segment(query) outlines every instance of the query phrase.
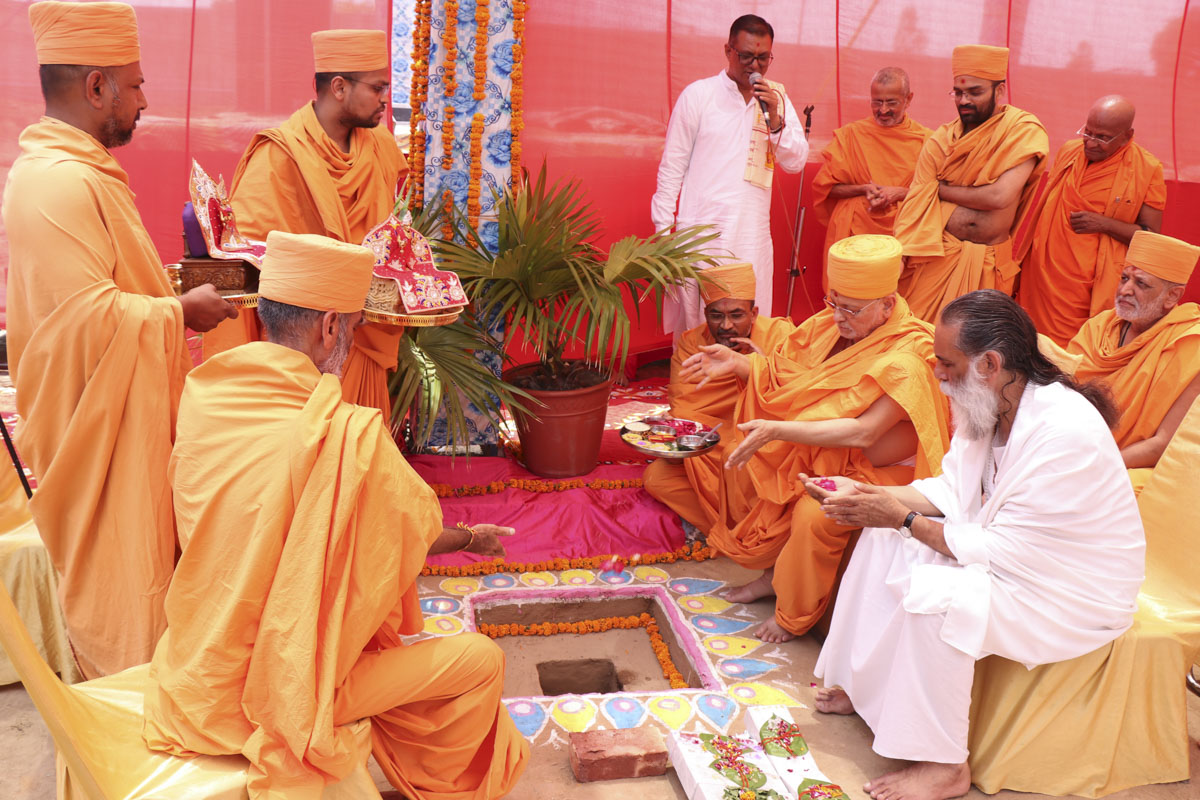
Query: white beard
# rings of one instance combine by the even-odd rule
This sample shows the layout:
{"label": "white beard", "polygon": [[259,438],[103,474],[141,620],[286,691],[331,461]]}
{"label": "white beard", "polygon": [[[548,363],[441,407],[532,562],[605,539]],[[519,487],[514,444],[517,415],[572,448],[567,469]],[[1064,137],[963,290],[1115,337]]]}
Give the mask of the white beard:
{"label": "white beard", "polygon": [[977,440],[993,435],[998,419],[999,398],[987,385],[981,374],[976,370],[977,359],[970,361],[966,376],[957,382],[945,381],[940,382],[941,391],[949,397],[955,430],[970,440]]}
{"label": "white beard", "polygon": [[343,323],[339,327],[338,335],[333,349],[328,358],[316,365],[319,371],[324,374],[333,374],[342,378],[343,368],[353,341],[353,331]]}

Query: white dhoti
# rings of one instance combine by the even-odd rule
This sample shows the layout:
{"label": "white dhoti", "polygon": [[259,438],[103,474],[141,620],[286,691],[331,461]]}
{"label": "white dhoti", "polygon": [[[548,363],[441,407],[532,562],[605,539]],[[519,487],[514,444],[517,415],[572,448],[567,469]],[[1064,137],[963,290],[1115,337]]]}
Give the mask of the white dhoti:
{"label": "white dhoti", "polygon": [[830,632],[822,650],[814,673],[829,686],[841,686],[853,700],[856,711],[875,733],[873,750],[888,758],[958,764],[967,761],[968,719],[975,658],[940,640],[945,614],[911,613],[903,607],[913,568],[922,564],[954,564],[953,560],[912,539],[902,539],[895,529],[864,529],[841,584]]}

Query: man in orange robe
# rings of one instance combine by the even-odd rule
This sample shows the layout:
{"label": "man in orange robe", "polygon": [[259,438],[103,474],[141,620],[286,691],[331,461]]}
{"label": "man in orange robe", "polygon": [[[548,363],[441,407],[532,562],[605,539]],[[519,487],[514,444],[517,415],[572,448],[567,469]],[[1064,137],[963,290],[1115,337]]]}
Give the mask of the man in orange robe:
{"label": "man in orange robe", "polygon": [[[683,333],[676,344],[672,355],[668,399],[673,416],[713,425],[731,422],[735,406],[743,387],[732,375],[710,381],[701,389],[679,377],[684,362],[704,347],[719,344],[743,354],[772,352],[795,328],[789,319],[761,316],[754,300],[756,287],[753,266],[747,262],[725,263],[705,270],[705,277],[713,280],[702,285],[700,291],[705,304],[705,323]],[[660,459],[649,466],[648,471],[670,470],[676,466]]]}
{"label": "man in orange robe", "polygon": [[1108,385],[1122,414],[1114,434],[1136,490],[1141,489],[1200,390],[1200,306],[1179,302],[1200,253],[1200,248],[1157,233],[1138,231],[1132,236],[1115,296],[1115,308],[1103,311],[1088,321],[1068,345],[1068,352],[1083,356],[1074,376],[1081,381],[1097,379]]}
{"label": "man in orange robe", "polygon": [[504,555],[492,530],[444,529],[438,499],[401,456],[377,410],[344,403],[339,379],[370,283],[374,258],[369,249],[314,235],[271,232],[262,270],[259,310],[268,338],[217,355],[190,374],[180,403],[178,436],[169,471],[183,550],[166,602],[168,626],[154,655],[146,697],[144,735],[151,748],[175,753],[242,754],[252,763],[248,785],[252,800],[319,798],[324,784],[344,778],[355,765],[351,723],[370,717],[373,754],[390,782],[410,800],[498,797],[509,791],[523,770],[529,751],[501,701],[505,658],[496,643],[475,632],[405,644],[400,637],[421,632],[423,623],[415,582],[428,553],[460,549]]}
{"label": "man in orange robe", "polygon": [[184,327],[203,332],[238,312],[207,284],[176,299],[151,239],[140,219],[126,174],[109,150],[129,142],[145,101],[135,11],[126,4],[43,2],[29,7],[47,112],[20,134],[20,150],[5,187],[3,213],[9,243],[8,302],[8,352],[21,418],[17,446],[39,481],[30,508],[59,576],[59,596],[78,664],[85,678],[99,677],[148,661],[164,625],[163,598],[174,564],[176,544],[166,472],[181,384],[191,364],[185,342]]}
{"label": "man in orange robe", "polygon": [[813,181],[813,210],[818,220],[827,227],[825,252],[836,242],[855,234],[892,234],[896,214],[908,191],[918,155],[931,131],[908,116],[907,111],[913,97],[907,72],[895,67],[886,67],[875,73],[870,86],[872,115],[835,130],[831,142],[821,154],[824,162]]}
{"label": "man in orange robe", "polygon": [[1161,232],[1166,190],[1161,162],[1133,140],[1134,106],[1125,99],[1114,95],[1097,99],[1079,133],[1082,139],[1066,142],[1058,152],[1039,206],[1031,212],[1030,233],[1024,239],[1029,252],[1023,259],[1020,299],[1040,332],[1064,347],[1087,320],[1112,305],[1129,240],[1139,230]]}
{"label": "man in orange robe", "polygon": [[945,401],[932,374],[932,326],[916,318],[895,290],[901,266],[900,244],[890,236],[859,235],[835,244],[829,255],[830,308],[808,319],[769,355],[743,355],[721,346],[707,346],[685,363],[680,377],[701,383],[733,375],[745,386],[733,414],[736,424],[715,453],[686,460],[686,470],[646,472],[645,489],[707,535],[710,544],[746,568],[766,570],[760,578],[725,595],[736,603],[776,595],[776,615],[755,632],[764,641],[783,641],[809,630],[825,612],[845,547],[853,529],[830,522],[806,493],[799,474],[840,475],[845,470],[893,485],[936,474],[949,439]]}
{"label": "man in orange robe", "polygon": [[1045,165],[1049,144],[1046,132],[1037,117],[1003,102],[1006,86],[1008,49],[979,45],[956,46],[952,59],[953,88],[959,119],[941,126],[928,138],[920,154],[907,198],[896,218],[895,235],[903,243],[906,263],[898,288],[918,317],[934,323],[943,307],[957,297],[979,288],[992,288],[1011,294],[1020,265],[1013,258],[1012,235],[1021,227]]}
{"label": "man in orange robe", "polygon": [[[387,126],[380,124],[389,108],[390,78],[388,40],[383,31],[331,30],[312,34],[317,98],[294,113],[282,126],[257,132],[242,156],[231,183],[230,200],[242,234],[263,240],[271,230],[318,234],[356,244],[389,216],[409,168]],[[391,411],[387,382],[388,372],[396,368],[402,327],[371,323],[358,328],[342,381],[346,401],[379,408],[389,420]],[[257,330],[231,324],[206,337],[205,356],[260,338]]]}

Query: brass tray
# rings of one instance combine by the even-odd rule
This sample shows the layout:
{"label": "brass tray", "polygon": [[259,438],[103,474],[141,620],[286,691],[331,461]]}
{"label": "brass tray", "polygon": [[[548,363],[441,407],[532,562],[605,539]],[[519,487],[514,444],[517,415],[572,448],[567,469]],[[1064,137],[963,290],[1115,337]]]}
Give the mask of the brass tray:
{"label": "brass tray", "polygon": [[451,311],[437,314],[393,314],[371,310],[364,310],[364,319],[369,322],[406,327],[431,327],[445,325],[453,322],[460,316],[462,309],[458,308]]}

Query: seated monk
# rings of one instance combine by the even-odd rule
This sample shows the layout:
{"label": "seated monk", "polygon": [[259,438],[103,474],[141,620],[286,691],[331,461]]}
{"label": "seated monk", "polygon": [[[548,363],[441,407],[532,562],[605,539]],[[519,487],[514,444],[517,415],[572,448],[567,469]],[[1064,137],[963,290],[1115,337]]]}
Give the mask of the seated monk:
{"label": "seated monk", "polygon": [[180,406],[176,442],[169,468],[182,553],[166,598],[167,627],[154,654],[146,696],[144,737],[150,748],[177,754],[243,754],[250,762],[250,800],[320,798],[323,785],[343,779],[355,765],[351,723],[371,718],[372,751],[388,780],[409,800],[498,797],[512,789],[530,753],[501,701],[505,658],[495,643],[475,632],[405,644],[400,638],[423,630],[415,582],[428,554],[463,548],[489,555],[504,555],[496,536],[510,531],[493,526],[444,530],[438,500],[400,455],[378,410],[344,403],[339,378],[364,307],[374,258],[368,249],[316,235],[271,232],[261,274],[259,314],[268,338],[215,355],[189,375]]}
{"label": "seated monk", "polygon": [[966,795],[972,781],[968,761],[968,722],[976,660],[993,654],[1031,666],[1076,658],[1114,640],[1131,625],[1144,572],[1145,539],[1138,508],[1109,429],[1118,412],[1098,384],[1078,384],[1039,353],[1033,321],[1012,299],[992,289],[960,296],[943,311],[935,335],[936,376],[949,396],[956,430],[940,476],[901,486],[874,486],[838,477],[831,493],[806,480],[809,491],[823,499],[822,510],[842,525],[865,528],[843,578],[829,633],[814,672],[827,686],[816,694],[817,711],[843,714],[858,713],[874,733],[873,749],[882,756],[915,763],[867,783],[864,788],[874,800],[938,800]]}
{"label": "seated monk", "polygon": [[[706,269],[703,274],[715,282],[702,283],[700,291],[705,304],[705,323],[686,331],[678,338],[672,355],[668,399],[673,416],[703,422],[709,425],[731,422],[734,408],[742,386],[734,376],[728,376],[710,381],[701,389],[678,378],[683,362],[706,346],[721,345],[743,354],[770,352],[796,328],[788,319],[781,317],[761,317],[754,301],[756,286],[753,266],[747,262],[734,262]],[[672,465],[659,459],[647,469],[657,471]]]}
{"label": "seated monk", "polygon": [[1158,233],[1137,231],[1131,239],[1115,298],[1115,308],[1101,312],[1086,323],[1068,346],[1068,352],[1083,357],[1074,375],[1081,380],[1098,379],[1109,387],[1122,417],[1113,432],[1136,491],[1140,490],[1196,397],[1200,394],[1200,306],[1179,302],[1200,254],[1200,248]]}
{"label": "seated monk", "polygon": [[766,570],[760,578],[725,594],[728,600],[745,603],[773,594],[777,596],[775,616],[755,632],[763,641],[782,642],[810,629],[826,610],[843,553],[854,528],[828,522],[796,477],[799,473],[842,474],[846,471],[872,481],[897,484],[937,473],[948,438],[944,401],[930,372],[933,355],[931,326],[915,317],[895,290],[901,267],[900,244],[891,236],[859,235],[835,243],[828,257],[829,308],[810,318],[770,354],[747,356],[721,346],[706,346],[684,363],[681,379],[698,381],[702,389],[709,380],[732,376],[745,385],[732,418],[738,424],[715,452],[688,460],[687,473],[681,466],[646,474],[645,488],[706,534],[711,545],[746,568]]}

